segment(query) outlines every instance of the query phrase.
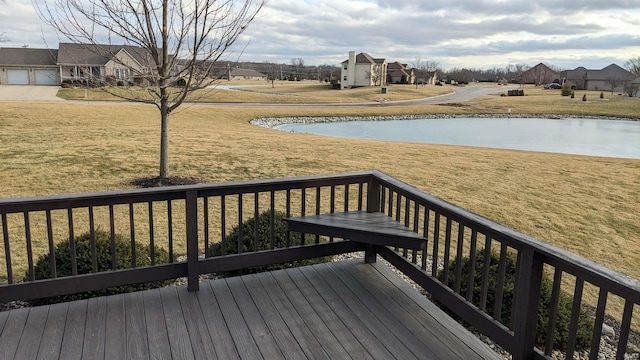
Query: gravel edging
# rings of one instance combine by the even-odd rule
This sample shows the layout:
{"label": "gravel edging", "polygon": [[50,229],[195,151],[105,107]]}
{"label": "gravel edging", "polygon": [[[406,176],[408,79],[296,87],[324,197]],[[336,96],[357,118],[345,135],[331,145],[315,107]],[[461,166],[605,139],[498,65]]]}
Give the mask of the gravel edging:
{"label": "gravel edging", "polygon": [[384,121],[407,120],[434,119],[451,118],[449,119],[462,118],[533,118],[554,119],[558,120],[567,119],[584,119],[609,120],[640,121],[640,118],[628,118],[599,116],[577,115],[539,114],[443,114],[424,114],[420,115],[401,115],[379,116],[347,116],[315,117],[310,116],[298,117],[280,117],[258,118],[250,121],[250,124],[265,128],[273,128],[280,125],[291,124],[331,123],[357,121]]}

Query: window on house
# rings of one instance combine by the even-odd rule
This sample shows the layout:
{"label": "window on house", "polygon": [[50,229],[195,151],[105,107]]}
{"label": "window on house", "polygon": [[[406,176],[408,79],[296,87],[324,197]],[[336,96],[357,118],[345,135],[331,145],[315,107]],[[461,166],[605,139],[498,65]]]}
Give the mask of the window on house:
{"label": "window on house", "polygon": [[344,81],[347,81],[347,77],[346,74],[343,78]]}
{"label": "window on house", "polygon": [[115,75],[117,79],[122,80],[128,80],[131,76],[131,69],[125,68],[121,68],[119,69],[115,69]]}

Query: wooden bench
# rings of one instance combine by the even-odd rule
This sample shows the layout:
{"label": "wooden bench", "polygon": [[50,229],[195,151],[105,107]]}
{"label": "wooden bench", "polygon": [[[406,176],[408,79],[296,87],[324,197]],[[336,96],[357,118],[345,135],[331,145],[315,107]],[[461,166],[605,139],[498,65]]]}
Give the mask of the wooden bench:
{"label": "wooden bench", "polygon": [[284,219],[288,224],[289,231],[336,237],[373,245],[390,246],[408,249],[421,250],[426,249],[426,238],[417,233],[385,214],[377,212],[371,213],[363,211],[344,212],[289,218]]}

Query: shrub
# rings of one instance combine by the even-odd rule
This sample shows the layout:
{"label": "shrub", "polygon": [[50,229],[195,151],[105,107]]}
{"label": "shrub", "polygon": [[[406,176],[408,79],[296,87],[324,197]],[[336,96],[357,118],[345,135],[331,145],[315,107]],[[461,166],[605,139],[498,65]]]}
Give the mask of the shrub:
{"label": "shrub", "polygon": [[[241,274],[260,272],[307,265],[331,261],[332,257],[328,256],[285,263],[275,264],[230,272],[223,274],[229,276]],[[271,249],[271,211],[266,211],[259,214],[258,223],[258,250],[266,250]],[[273,248],[285,248],[287,244],[286,236],[287,232],[287,228],[286,224],[283,220],[286,216],[285,212],[277,211],[273,213],[274,223],[274,241]],[[242,253],[255,251],[255,221],[253,216],[242,223]],[[239,226],[235,226],[230,231],[225,240],[225,255],[238,254],[238,246]],[[223,248],[220,242],[210,244],[207,256],[219,256],[223,255]],[[302,245],[302,238],[300,233],[291,232],[289,240],[291,246],[297,246]],[[315,242],[315,235],[305,234],[305,243],[310,244]]]}
{"label": "shrub", "polygon": [[106,76],[105,77],[105,82],[106,84],[111,86],[115,85],[117,80],[115,76],[113,75],[108,75]]}
{"label": "shrub", "polygon": [[604,97],[604,95],[602,91],[601,91],[600,95],[600,99],[603,99]]}
{"label": "shrub", "polygon": [[575,92],[573,91],[571,91],[571,97],[570,95],[571,99],[575,98]]}
{"label": "shrub", "polygon": [[571,88],[569,84],[568,83],[564,83],[561,89],[561,95],[564,96],[569,96],[573,93]]}
{"label": "shrub", "polygon": [[587,95],[585,94],[583,94],[582,101],[587,101]]}
{"label": "shrub", "polygon": [[[558,312],[554,334],[554,349],[564,351],[569,337],[569,326],[571,317],[572,297],[562,291],[559,296],[558,307]],[[506,259],[504,286],[504,291],[500,316],[501,323],[508,327],[511,321],[511,312],[514,296],[516,269],[516,260],[514,254],[507,254]],[[545,347],[546,333],[549,318],[548,312],[551,296],[553,283],[546,274],[543,274],[538,315],[537,320],[536,343],[541,348]],[[492,252],[490,256],[489,268],[487,301],[486,306],[488,315],[494,315],[495,295],[494,289],[496,289],[499,263],[499,256]],[[587,311],[580,309],[579,324],[577,332],[576,349],[589,349],[593,327],[593,323]],[[484,248],[476,252],[472,302],[479,307],[484,263]],[[453,288],[455,279],[456,261],[451,261],[448,278],[448,286]],[[468,277],[464,275],[461,280],[460,295],[466,296]],[[462,274],[469,274],[469,258],[465,257],[462,261]],[[437,277],[442,281],[444,278],[441,270]]]}
{"label": "shrub", "polygon": [[[170,281],[159,281],[145,284],[134,284],[81,293],[36,299],[28,301],[33,305],[43,305],[122,293],[137,291],[165,286]],[[74,238],[77,269],[78,275],[92,273],[92,257],[91,234],[87,232]],[[98,229],[95,233],[96,259],[98,272],[112,270],[111,236],[108,232]],[[72,276],[71,262],[70,241],[64,241],[57,244],[55,248],[56,276],[61,277]],[[116,264],[118,269],[131,268],[132,254],[131,240],[119,234],[115,234],[115,240]],[[34,267],[35,280],[48,279],[52,277],[50,266],[50,253],[39,257]],[[136,257],[136,266],[146,266],[151,265],[151,258],[150,247],[136,243],[135,247]],[[156,246],[154,250],[155,264],[169,263],[169,256],[167,251]],[[28,272],[25,277],[25,282],[29,277]]]}

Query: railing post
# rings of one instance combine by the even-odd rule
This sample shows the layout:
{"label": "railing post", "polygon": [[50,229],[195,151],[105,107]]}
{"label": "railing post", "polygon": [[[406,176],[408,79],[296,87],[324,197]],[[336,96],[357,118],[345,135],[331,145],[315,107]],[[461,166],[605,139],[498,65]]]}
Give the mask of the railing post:
{"label": "railing post", "polygon": [[198,215],[197,200],[197,190],[189,190],[186,194],[186,231],[187,253],[187,269],[188,291],[199,291],[199,268],[198,263],[199,259],[198,246],[197,213]]}
{"label": "railing post", "polygon": [[[370,178],[367,189],[367,212],[370,213],[377,212],[381,211],[381,186],[377,178],[373,174]],[[364,259],[365,263],[372,263],[376,262],[377,252],[377,247],[371,244],[368,244],[365,250]]]}
{"label": "railing post", "polygon": [[381,193],[381,187],[380,183],[376,177],[373,174],[370,178],[367,189],[367,212],[371,213],[374,212],[381,212],[381,205],[380,201]]}
{"label": "railing post", "polygon": [[512,311],[515,346],[511,357],[515,360],[529,360],[534,358],[534,349],[536,342],[536,332],[538,311],[540,296],[541,282],[543,270],[543,257],[535,252],[532,248],[523,248],[518,252],[517,273],[514,297],[514,303]]}

